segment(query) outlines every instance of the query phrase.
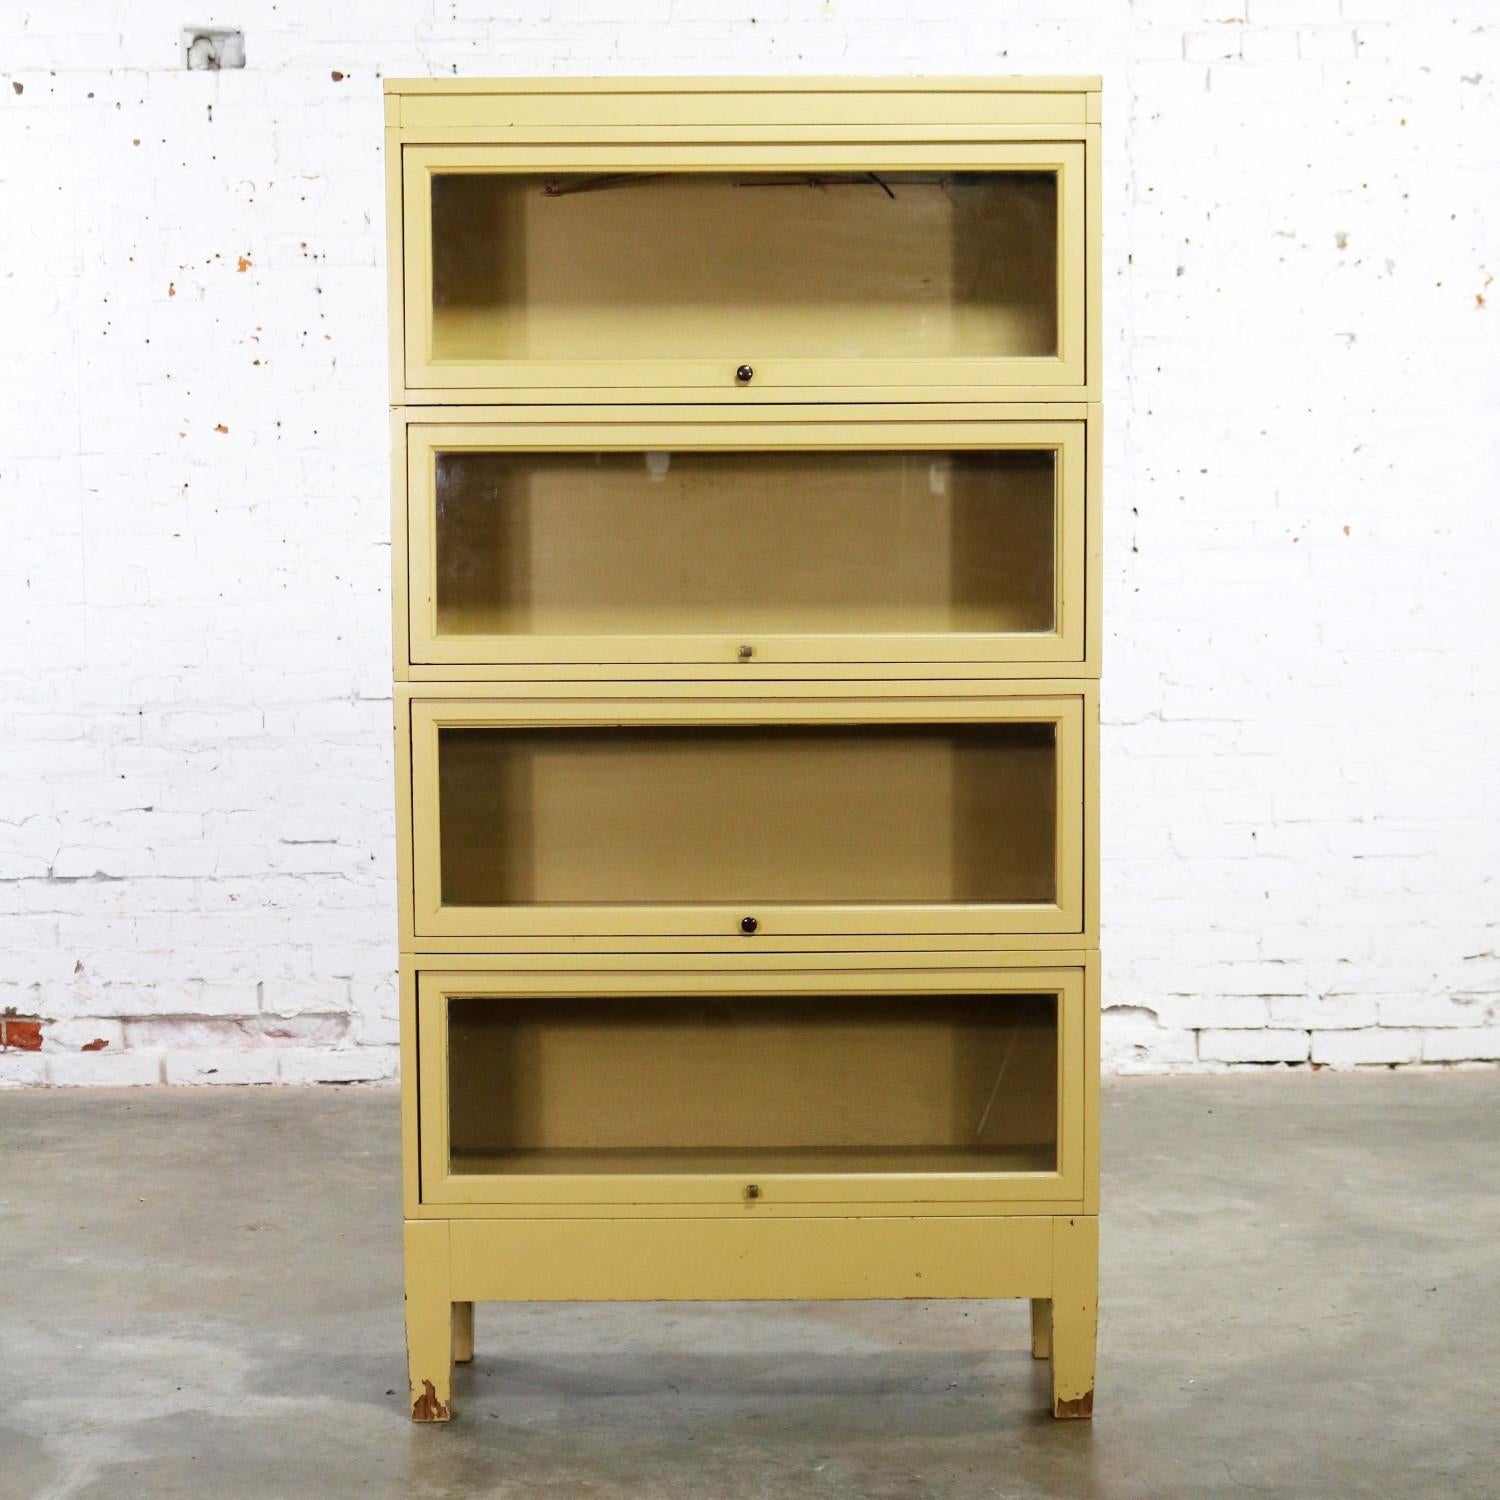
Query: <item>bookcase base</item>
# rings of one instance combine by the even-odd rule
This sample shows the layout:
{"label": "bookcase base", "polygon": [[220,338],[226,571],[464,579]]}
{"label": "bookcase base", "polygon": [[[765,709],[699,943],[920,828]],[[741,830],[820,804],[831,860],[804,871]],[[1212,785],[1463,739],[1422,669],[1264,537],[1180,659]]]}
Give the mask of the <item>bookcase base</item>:
{"label": "bookcase base", "polygon": [[406,1220],[405,1228],[406,1320],[412,1418],[420,1422],[448,1421],[453,1413],[453,1365],[473,1358],[473,1303],[481,1301],[796,1300],[955,1298],[1025,1298],[1031,1301],[1031,1353],[1051,1360],[1052,1412],[1057,1418],[1088,1418],[1093,1410],[1098,1270],[1098,1219],[1092,1215],[936,1217],[763,1218],[747,1207],[747,1218],[485,1219]]}

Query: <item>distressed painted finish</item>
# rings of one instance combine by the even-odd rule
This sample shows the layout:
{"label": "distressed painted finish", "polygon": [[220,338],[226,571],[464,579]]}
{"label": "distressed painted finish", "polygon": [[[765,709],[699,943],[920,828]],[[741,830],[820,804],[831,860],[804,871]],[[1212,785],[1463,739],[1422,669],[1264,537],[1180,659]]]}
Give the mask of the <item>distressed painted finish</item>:
{"label": "distressed painted finish", "polygon": [[[1099,80],[1057,79],[425,81],[387,83],[393,574],[407,1325],[413,1419],[449,1419],[454,1365],[471,1360],[477,1300],[994,1297],[1030,1299],[1032,1355],[1051,1360],[1054,1415],[1092,1412],[1099,1178],[1098,741],[1101,558]],[[439,611],[438,454],[487,456],[732,455],[726,474],[754,504],[757,456],[1020,453],[1051,455],[1051,531],[1044,547],[1051,628],[919,627],[808,629],[795,602],[765,602],[760,629],[705,630],[690,608],[672,622],[554,612],[564,627],[536,629],[502,597],[476,596],[474,619],[507,624],[445,629]],[[760,317],[765,344],[705,353],[725,326],[707,315],[651,326],[637,307],[528,309],[465,295],[487,275],[484,252],[439,237],[494,207],[540,216],[541,200],[575,194],[576,223],[596,226],[623,212],[615,188],[644,182],[701,210],[703,233],[721,233],[725,186],[775,185],[788,174],[886,192],[949,172],[1056,204],[1006,255],[1054,257],[1051,270],[1020,287],[1056,347],[1022,353],[1023,325],[992,316],[990,352],[881,347],[904,314],[894,280],[854,290],[868,308],[823,307],[830,356],[791,349],[788,319]],[[797,899],[729,903],[682,894],[713,883],[675,844],[590,846],[591,820],[570,819],[571,747],[585,744],[624,808],[653,795],[653,759],[620,756],[666,731],[739,755],[788,735],[824,733],[854,774],[866,749],[879,746],[908,789],[898,800],[911,895],[897,900]],[[904,1166],[862,1137],[830,1157],[826,1139],[859,1101],[819,1098],[815,1064],[799,1094],[797,1047],[859,1037],[887,1090],[926,1077],[943,1025],[1021,1024],[1029,1014],[1032,1064],[1006,1090],[1005,1137],[984,1151],[957,1135],[908,1148]],[[1050,897],[993,900],[938,881],[941,824],[971,823],[1014,770],[990,762],[980,802],[942,801],[934,747],[1008,729],[1045,734],[1052,760],[1033,800],[1051,825],[1027,846]],[[614,1100],[602,1135],[582,1106],[603,1056],[586,1028],[550,1033],[553,1012],[622,1024],[651,1101]],[[779,1074],[763,1089],[738,1055],[674,1017],[679,1000],[758,1020]],[[838,846],[839,819],[805,755],[775,774],[809,853]],[[481,790],[503,813],[492,844],[446,847],[444,807]],[[796,1146],[743,1148],[735,1133],[761,1098],[795,1097]],[[457,1082],[476,1066],[532,1067],[548,1093],[516,1083],[510,1111]],[[955,1078],[954,1097],[982,1134],[1015,1042],[990,1083]],[[739,1078],[735,1111],[690,1112],[705,1064]],[[663,1145],[650,1135],[675,1108],[715,1121],[720,1137]],[[443,745],[472,730],[496,759],[493,779],[446,764]],[[782,885],[807,864],[791,845],[744,848]],[[556,224],[522,227],[504,218],[515,255],[551,254]],[[470,191],[475,210],[433,217],[438,178]],[[694,815],[696,827],[718,828],[721,860],[750,822]],[[588,328],[603,357],[559,358],[575,326]],[[906,1018],[911,1045],[868,1028],[875,1013]],[[510,850],[504,830],[525,824],[549,857]],[[548,753],[505,783],[507,745]],[[670,793],[734,799],[734,780]],[[620,1158],[633,1114],[650,1145]],[[731,247],[726,277],[760,274]],[[546,185],[522,207],[514,185],[529,177]],[[803,547],[836,554],[837,529]],[[641,305],[670,305],[668,277]],[[930,1104],[909,1128],[939,1128]],[[911,240],[906,271],[932,250]],[[562,582],[591,598],[587,573]]]}
{"label": "distressed painted finish", "polygon": [[453,1301],[451,1297],[450,1242],[449,1226],[439,1221],[408,1221],[405,1226],[405,1316],[412,1420],[423,1422],[449,1421],[451,1413],[451,1391],[456,1335]]}

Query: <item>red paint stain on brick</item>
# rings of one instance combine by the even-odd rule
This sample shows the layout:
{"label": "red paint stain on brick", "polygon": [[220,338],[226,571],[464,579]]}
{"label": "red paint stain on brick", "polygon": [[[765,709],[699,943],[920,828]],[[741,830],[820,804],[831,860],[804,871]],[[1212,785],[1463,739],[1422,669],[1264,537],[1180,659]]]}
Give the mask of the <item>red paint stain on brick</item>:
{"label": "red paint stain on brick", "polygon": [[176,295],[175,283],[169,283],[168,295],[170,299]]}
{"label": "red paint stain on brick", "polygon": [[97,1038],[92,1041],[81,1046],[80,1050],[84,1052],[94,1052],[104,1050],[108,1045],[108,1040],[101,1038]]}
{"label": "red paint stain on brick", "polygon": [[237,267],[238,273],[243,273],[250,269],[252,264],[251,259],[247,256],[242,255],[238,257]]}
{"label": "red paint stain on brick", "polygon": [[334,69],[331,73],[331,80],[337,83],[344,80],[345,74],[342,72]]}
{"label": "red paint stain on brick", "polygon": [[24,84],[18,81],[13,81],[12,85],[14,93],[17,95],[21,95],[24,91]]}
{"label": "red paint stain on brick", "polygon": [[215,426],[214,430],[219,433],[226,434],[230,431],[227,425],[220,423]]}
{"label": "red paint stain on brick", "polygon": [[42,1045],[41,1029],[43,1024],[41,1018],[31,1017],[27,1018],[8,1016],[3,1022],[3,1039],[0,1044],[12,1050],[39,1051]]}

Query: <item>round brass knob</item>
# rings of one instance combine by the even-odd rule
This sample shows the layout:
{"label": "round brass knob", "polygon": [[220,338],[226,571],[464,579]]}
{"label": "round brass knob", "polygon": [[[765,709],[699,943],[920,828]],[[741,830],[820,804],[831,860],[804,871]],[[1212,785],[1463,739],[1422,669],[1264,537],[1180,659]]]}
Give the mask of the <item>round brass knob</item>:
{"label": "round brass knob", "polygon": [[744,384],[748,384],[753,378],[754,373],[753,367],[748,364],[740,364],[735,372],[735,377],[738,382]]}
{"label": "round brass knob", "polygon": [[756,932],[758,928],[758,920],[753,916],[746,916],[741,919],[740,926],[743,933],[752,934]]}

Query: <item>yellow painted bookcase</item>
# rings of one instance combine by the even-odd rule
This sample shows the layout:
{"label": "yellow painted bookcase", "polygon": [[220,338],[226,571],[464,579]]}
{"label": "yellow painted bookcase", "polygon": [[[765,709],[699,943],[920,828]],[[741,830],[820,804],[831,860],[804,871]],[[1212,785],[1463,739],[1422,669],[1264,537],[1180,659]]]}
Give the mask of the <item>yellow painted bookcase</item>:
{"label": "yellow painted bookcase", "polygon": [[441,1422],[454,1411],[453,1364],[471,1359],[476,1300],[1029,1298],[1032,1354],[1050,1361],[1054,1415],[1092,1413],[1097,1282],[1099,990],[1097,905],[1100,441],[1099,80],[1090,78],[413,81],[386,84],[406,1305],[413,1418]]}

